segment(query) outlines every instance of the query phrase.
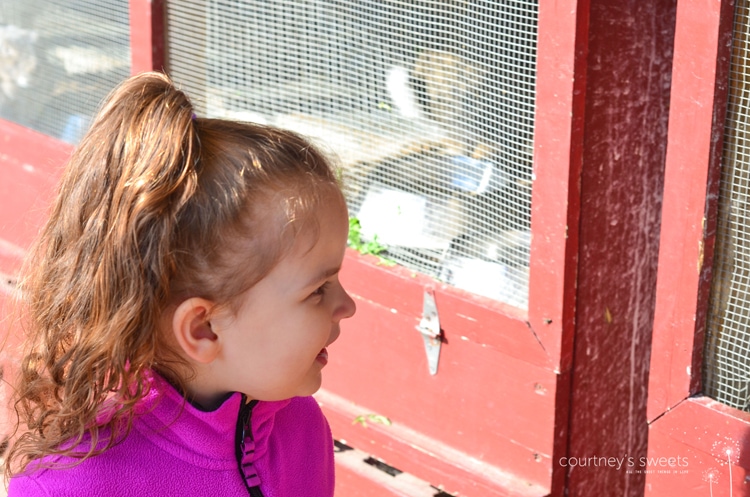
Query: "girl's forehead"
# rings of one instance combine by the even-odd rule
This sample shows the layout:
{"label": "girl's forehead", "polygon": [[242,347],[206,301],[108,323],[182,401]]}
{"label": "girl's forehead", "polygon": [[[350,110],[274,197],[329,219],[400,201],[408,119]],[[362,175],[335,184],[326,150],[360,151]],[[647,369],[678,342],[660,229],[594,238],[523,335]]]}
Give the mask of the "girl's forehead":
{"label": "girl's forehead", "polygon": [[327,242],[329,238],[339,236],[340,232],[339,225],[344,225],[348,228],[348,211],[342,196],[335,196],[331,194],[314,209],[294,221],[296,225],[293,230],[293,241],[292,252],[303,253],[311,250],[322,241]]}
{"label": "girl's forehead", "polygon": [[257,202],[255,208],[251,210],[251,223],[255,228],[255,235],[266,239],[265,242],[274,245],[268,249],[280,250],[283,256],[293,252],[299,254],[312,250],[322,236],[329,236],[328,231],[322,228],[342,218],[348,225],[348,209],[342,193],[337,187],[331,185],[324,189],[320,189],[315,196],[306,199],[295,192],[285,191],[277,192]]}
{"label": "girl's forehead", "polygon": [[294,292],[320,279],[320,275],[339,272],[345,250],[348,231],[348,218],[345,204],[333,202],[321,206],[294,230],[287,230],[281,233],[281,249],[274,267],[258,283],[265,289],[267,284],[275,284],[285,288],[284,292]]}

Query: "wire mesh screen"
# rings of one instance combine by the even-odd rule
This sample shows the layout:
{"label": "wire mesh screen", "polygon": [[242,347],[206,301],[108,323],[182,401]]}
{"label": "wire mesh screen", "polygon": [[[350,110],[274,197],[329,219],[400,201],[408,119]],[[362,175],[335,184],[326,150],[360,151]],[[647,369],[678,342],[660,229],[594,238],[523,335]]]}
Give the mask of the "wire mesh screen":
{"label": "wire mesh screen", "polygon": [[708,321],[703,374],[705,394],[735,408],[750,410],[750,144],[750,0],[739,0],[736,5],[733,38],[732,58],[729,81],[729,103],[725,126],[718,229],[714,266],[714,275]]}
{"label": "wire mesh screen", "polygon": [[536,0],[419,1],[407,2],[380,0],[272,0],[261,2],[229,0],[169,1],[167,19],[170,74],[190,92],[203,115],[272,124],[304,133],[339,158],[351,215],[359,222],[362,245],[385,258],[467,290],[523,308],[527,306],[530,233],[529,228],[535,93],[537,4]]}
{"label": "wire mesh screen", "polygon": [[98,105],[110,90],[130,73],[128,0],[1,0],[0,5],[0,117],[71,143],[76,143],[82,135]]}

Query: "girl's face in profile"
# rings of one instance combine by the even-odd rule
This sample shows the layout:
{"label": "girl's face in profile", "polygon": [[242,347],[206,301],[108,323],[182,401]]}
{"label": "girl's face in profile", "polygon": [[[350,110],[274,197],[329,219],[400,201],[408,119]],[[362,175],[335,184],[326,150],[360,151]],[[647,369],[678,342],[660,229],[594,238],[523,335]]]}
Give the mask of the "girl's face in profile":
{"label": "girl's face in profile", "polygon": [[291,251],[273,269],[270,273],[241,296],[239,307],[233,312],[229,309],[221,311],[211,319],[211,327],[226,338],[221,352],[228,367],[224,373],[227,390],[245,393],[250,398],[262,400],[279,400],[293,397],[310,395],[320,389],[322,378],[321,371],[328,361],[327,346],[334,342],[340,334],[339,322],[355,313],[355,304],[339,282],[338,275],[344,256],[348,234],[348,218],[346,206],[340,195],[332,193],[323,199],[316,217],[319,228],[317,236],[305,230],[298,234]]}

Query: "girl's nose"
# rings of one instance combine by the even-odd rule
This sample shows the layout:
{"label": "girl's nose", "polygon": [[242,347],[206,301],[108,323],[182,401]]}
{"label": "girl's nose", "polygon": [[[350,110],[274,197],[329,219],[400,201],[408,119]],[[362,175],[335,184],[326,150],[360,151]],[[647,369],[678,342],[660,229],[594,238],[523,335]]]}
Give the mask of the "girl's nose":
{"label": "girl's nose", "polygon": [[352,317],[356,311],[356,305],[353,299],[349,295],[343,287],[341,287],[341,292],[342,300],[334,314],[334,320],[338,322],[338,321]]}

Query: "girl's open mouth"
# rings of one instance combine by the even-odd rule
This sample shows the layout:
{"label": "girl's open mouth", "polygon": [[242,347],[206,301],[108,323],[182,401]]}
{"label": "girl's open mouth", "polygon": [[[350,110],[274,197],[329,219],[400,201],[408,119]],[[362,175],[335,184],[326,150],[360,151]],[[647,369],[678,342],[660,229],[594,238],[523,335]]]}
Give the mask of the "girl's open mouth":
{"label": "girl's open mouth", "polygon": [[323,348],[319,353],[316,358],[316,361],[320,362],[322,365],[326,365],[328,361],[328,353],[326,348]]}

